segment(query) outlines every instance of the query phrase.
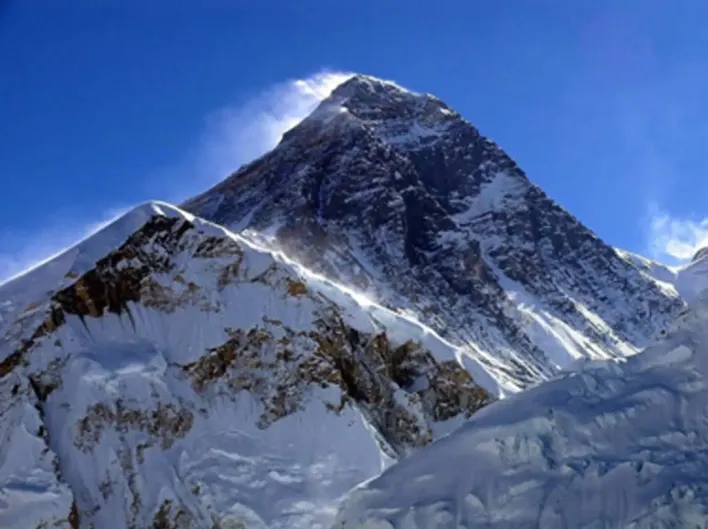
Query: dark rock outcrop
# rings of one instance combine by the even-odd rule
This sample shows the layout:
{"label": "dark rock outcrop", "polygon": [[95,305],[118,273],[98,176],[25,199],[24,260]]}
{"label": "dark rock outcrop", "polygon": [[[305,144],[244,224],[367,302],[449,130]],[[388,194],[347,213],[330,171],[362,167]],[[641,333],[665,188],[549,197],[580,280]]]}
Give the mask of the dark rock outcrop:
{"label": "dark rock outcrop", "polygon": [[[409,92],[389,82],[357,75],[337,88],[308,118],[288,132],[274,150],[240,170],[209,191],[185,203],[186,209],[229,227],[275,235],[267,241],[306,266],[344,284],[350,284],[390,307],[415,311],[423,321],[455,342],[469,345],[472,355],[499,381],[519,388],[545,378],[576,355],[622,355],[640,348],[680,310],[683,302],[662,290],[530,182],[514,161],[470,124],[434,96]],[[539,318],[563,334],[576,334],[568,340],[540,337]]]}

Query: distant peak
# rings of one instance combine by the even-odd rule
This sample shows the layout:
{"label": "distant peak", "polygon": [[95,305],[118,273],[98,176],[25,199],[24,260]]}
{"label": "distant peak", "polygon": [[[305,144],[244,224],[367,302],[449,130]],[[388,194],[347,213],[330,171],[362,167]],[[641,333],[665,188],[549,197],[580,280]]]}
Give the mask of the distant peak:
{"label": "distant peak", "polygon": [[704,259],[708,256],[708,246],[707,246],[698,250],[695,254],[692,259],[692,262],[697,262]]}

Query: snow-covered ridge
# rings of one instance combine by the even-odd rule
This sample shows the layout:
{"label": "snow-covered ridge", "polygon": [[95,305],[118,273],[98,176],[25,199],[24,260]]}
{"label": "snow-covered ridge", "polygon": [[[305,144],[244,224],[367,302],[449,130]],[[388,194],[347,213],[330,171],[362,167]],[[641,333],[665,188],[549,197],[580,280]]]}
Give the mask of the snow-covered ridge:
{"label": "snow-covered ridge", "polygon": [[[26,527],[27,520],[82,528],[169,527],[326,527],[331,523],[339,497],[356,484],[377,474],[384,466],[451,431],[491,397],[469,375],[460,351],[420,324],[374,304],[229,231],[167,204],[154,203],[142,206],[65,254],[74,258],[34,270],[31,279],[46,285],[59,278],[60,288],[35,299],[18,297],[24,277],[8,284],[13,295],[12,319],[0,337],[0,399],[3,403],[0,432],[6,441],[0,451],[0,527]],[[144,222],[90,267],[82,266],[109,239],[139,218]],[[66,277],[65,267],[77,272]]]}
{"label": "snow-covered ridge", "polygon": [[134,208],[92,236],[65,250],[52,259],[0,284],[0,336],[6,332],[6,327],[31,303],[39,303],[47,300],[50,293],[73,282],[78,276],[94,266],[95,262],[119,245],[151,217],[156,214],[169,215],[173,207],[161,202],[153,201]]}
{"label": "snow-covered ridge", "polygon": [[663,339],[640,354],[623,361],[594,362],[575,372],[484,408],[456,432],[393,467],[351,493],[339,515],[335,529],[393,528],[402,529],[487,527],[497,529],[536,527],[565,529],[570,527],[645,528],[703,527],[708,517],[708,489],[705,485],[708,458],[708,298],[703,298],[673,326]]}

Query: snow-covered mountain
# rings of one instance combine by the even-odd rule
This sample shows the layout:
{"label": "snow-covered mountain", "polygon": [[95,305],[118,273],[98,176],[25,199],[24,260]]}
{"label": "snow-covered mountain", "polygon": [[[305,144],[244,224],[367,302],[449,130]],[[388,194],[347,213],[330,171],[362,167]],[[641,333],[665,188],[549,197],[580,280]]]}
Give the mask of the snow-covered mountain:
{"label": "snow-covered mountain", "polygon": [[340,513],[335,529],[393,528],[402,529],[490,528],[501,529],[541,527],[545,529],[590,528],[622,529],[703,528],[708,518],[708,299],[705,295],[662,339],[643,352],[624,361],[592,361],[582,369],[485,408],[454,433],[386,471],[383,475],[352,492]]}
{"label": "snow-covered mountain", "polygon": [[513,392],[548,378],[577,359],[622,357],[637,352],[674,317],[683,304],[674,290],[665,288],[609,247],[530,182],[514,161],[457,113],[434,96],[410,92],[390,82],[357,75],[339,86],[310,116],[287,133],[273,151],[241,169],[219,185],[183,205],[187,210],[237,231],[249,229],[259,233],[262,243],[280,249],[307,267],[344,284],[351,284],[388,307],[411,311],[451,341],[466,346],[494,380],[499,393]]}
{"label": "snow-covered mountain", "polygon": [[[0,330],[0,527],[162,528],[325,527],[331,522],[340,496],[357,484],[376,475],[387,464],[453,429],[491,398],[461,365],[462,352],[418,323],[373,304],[363,303],[348,291],[311,274],[282,256],[255,247],[238,236],[168,205],[155,203],[139,207],[64,255],[1,288],[5,323]],[[89,265],[104,250],[107,254]]]}
{"label": "snow-covered mountain", "polygon": [[[400,461],[412,460],[352,495],[340,519],[350,525],[401,513],[395,502],[410,501],[412,520],[427,520],[427,472],[438,443],[457,451],[468,435],[488,435],[490,416],[510,420],[499,427],[517,443],[504,446],[501,464],[491,445],[472,446],[457,470],[469,473],[472,462],[494,479],[493,465],[516,486],[510,496],[535,498],[535,482],[524,483],[519,454],[554,453],[553,436],[525,439],[518,429],[547,424],[533,419],[556,390],[603,373],[612,389],[621,387],[611,376],[648,372],[652,383],[662,372],[640,367],[651,355],[621,363],[666,329],[685,305],[676,275],[660,278],[659,266],[608,246],[531,183],[512,159],[440,100],[368,76],[354,76],[335,90],[310,116],[286,134],[275,149],[180,208],[162,203],[144,204],[45,264],[0,286],[0,528],[161,529],[329,528],[347,491]],[[617,394],[589,390],[558,408],[564,421],[605,420],[581,398],[618,400]],[[452,437],[447,437],[481,408],[506,395],[558,376],[556,380],[489,408]],[[582,431],[564,440],[565,457],[585,449]],[[447,502],[448,485],[462,492],[470,481],[440,481],[440,501]],[[695,289],[706,265],[702,256],[685,279]],[[381,484],[395,483],[401,498],[388,489],[369,494]],[[596,359],[612,359],[607,368],[594,367]],[[413,481],[399,488],[397,475]],[[537,482],[558,477],[549,470]],[[571,365],[582,374],[562,374]]]}

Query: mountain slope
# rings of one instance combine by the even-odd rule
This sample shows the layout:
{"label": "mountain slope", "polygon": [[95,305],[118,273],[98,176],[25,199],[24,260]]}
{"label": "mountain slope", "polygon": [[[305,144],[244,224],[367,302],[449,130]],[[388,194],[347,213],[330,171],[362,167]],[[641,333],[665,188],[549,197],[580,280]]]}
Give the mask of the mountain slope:
{"label": "mountain slope", "polygon": [[[282,256],[259,249],[238,236],[164,203],[140,207],[60,258],[0,288],[0,299],[12,299],[5,316],[15,315],[0,337],[0,422],[3,441],[0,450],[0,526],[10,528],[62,524],[67,527],[144,528],[326,527],[331,523],[339,497],[356,484],[377,474],[382,467],[449,432],[490,399],[461,365],[461,352],[421,325],[375,305],[363,305],[344,289],[310,274]],[[126,225],[138,228],[91,266],[79,265],[124,234]],[[59,275],[69,283],[33,299],[36,292],[22,282],[52,283]],[[64,270],[70,260],[78,267],[68,277]]]}
{"label": "mountain slope", "polygon": [[413,313],[451,341],[464,346],[494,379],[494,391],[504,395],[548,378],[577,359],[625,356],[640,350],[652,336],[668,324],[683,305],[675,292],[665,289],[620,256],[530,182],[515,162],[447,105],[431,95],[409,92],[388,81],[357,75],[338,87],[307,119],[287,133],[273,151],[241,169],[219,185],[183,205],[187,210],[236,230],[250,231],[262,244],[281,249],[292,258],[342,284],[351,284],[386,306]]}
{"label": "mountain slope", "polygon": [[334,526],[338,529],[377,528],[519,528],[526,527],[563,528],[649,528],[702,527],[708,517],[708,490],[705,477],[708,467],[708,299],[704,298],[694,309],[683,315],[662,340],[627,361],[598,362],[483,409],[458,431],[384,472],[382,476],[353,491]]}

